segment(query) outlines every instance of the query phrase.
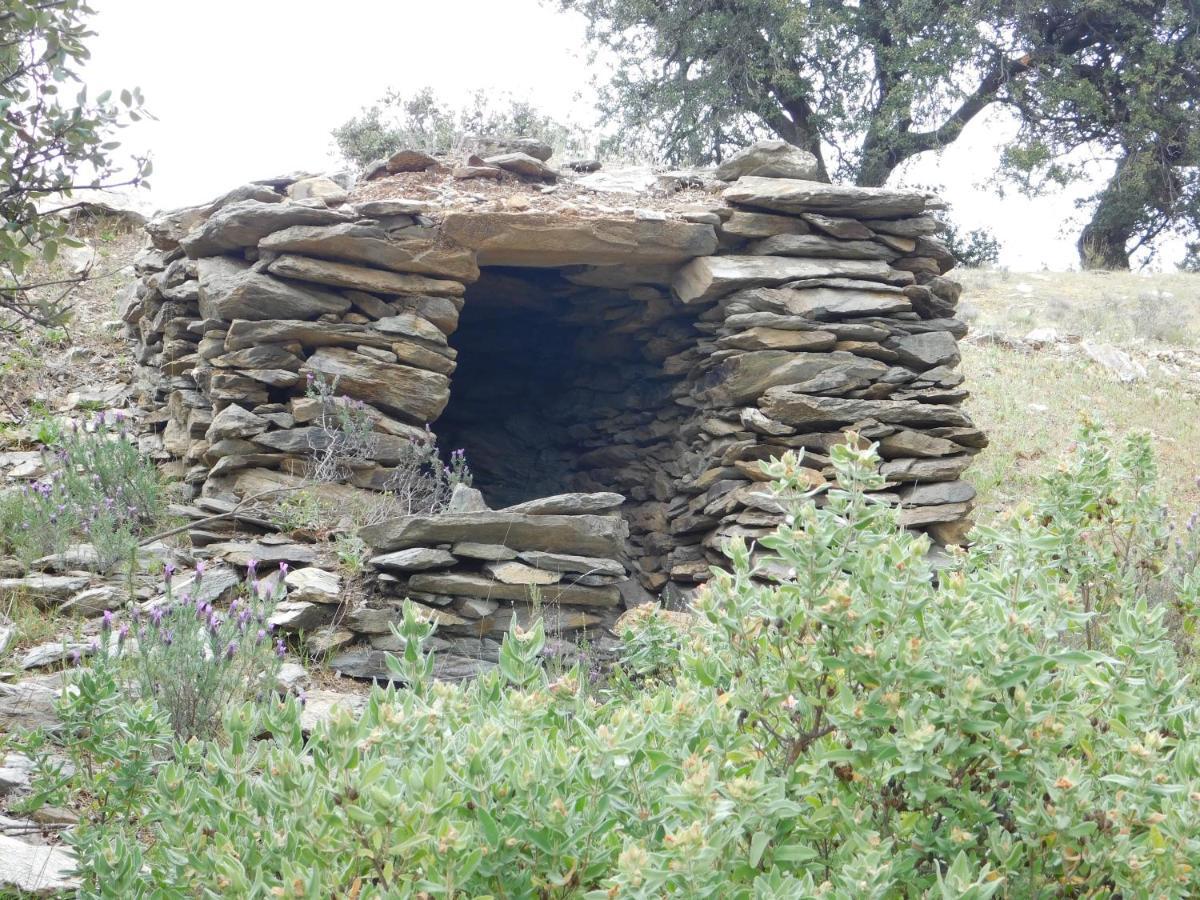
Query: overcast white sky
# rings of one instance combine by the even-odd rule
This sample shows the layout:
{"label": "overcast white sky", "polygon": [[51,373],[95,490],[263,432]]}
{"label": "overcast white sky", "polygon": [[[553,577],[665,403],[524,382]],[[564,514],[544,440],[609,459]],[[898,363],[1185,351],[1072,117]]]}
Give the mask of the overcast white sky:
{"label": "overcast white sky", "polygon": [[[201,202],[245,181],[297,169],[327,170],[335,165],[329,131],[393,86],[410,91],[428,84],[450,99],[478,87],[509,92],[561,117],[587,122],[594,118],[583,20],[537,0],[204,0],[93,0],[97,12],[88,81],[96,89],[140,86],[156,120],[125,130],[122,139],[127,148],[153,152],[152,204],[164,208]],[[976,120],[958,142],[940,156],[921,159],[904,177],[914,183],[940,185],[960,224],[992,227],[1003,245],[1001,263],[1015,270],[1075,267],[1074,233],[1062,223],[1075,214],[1071,196],[1058,195],[1031,200],[1014,195],[999,199],[984,183],[993,171],[1002,122]],[[1167,254],[1168,269],[1180,252]]]}

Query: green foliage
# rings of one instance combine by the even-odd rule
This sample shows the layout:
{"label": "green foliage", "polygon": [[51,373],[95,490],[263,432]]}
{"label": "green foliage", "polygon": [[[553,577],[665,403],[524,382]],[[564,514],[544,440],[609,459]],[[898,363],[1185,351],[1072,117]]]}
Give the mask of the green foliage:
{"label": "green foliage", "polygon": [[960,265],[971,268],[980,268],[993,265],[999,262],[1000,245],[991,229],[981,228],[962,230],[952,222],[946,222],[940,237]]}
{"label": "green foliage", "polygon": [[160,520],[162,508],[160,476],[154,464],[141,453],[127,427],[99,415],[87,426],[64,428],[49,419],[38,427],[38,436],[48,444],[44,455],[48,474],[33,484],[0,495],[0,551],[15,556],[26,565],[41,556],[61,552],[73,542],[88,541],[97,553],[99,570],[106,571],[131,558],[139,540]]}
{"label": "green foliage", "polygon": [[1005,151],[1002,173],[1034,189],[1095,176],[1097,155],[1120,163],[1109,185],[1085,203],[1095,214],[1080,239],[1081,261],[1088,267],[1129,267],[1128,256],[1168,232],[1189,234],[1200,221],[1200,33],[1195,0],[1113,0],[932,3],[921,0],[864,0],[855,4],[754,0],[698,4],[684,0],[559,0],[559,7],[585,15],[593,45],[615,60],[611,84],[598,84],[598,110],[613,134],[608,143],[635,155],[676,164],[715,162],[754,139],[774,134],[813,153],[833,179],[880,186],[911,157],[951,145],[981,112],[1000,104],[1017,119],[1021,133]]}
{"label": "green foliage", "polygon": [[1004,97],[1021,122],[1021,130],[1004,157],[1004,171],[1030,192],[1039,192],[1046,183],[1060,185],[1095,178],[1098,160],[1112,163],[1112,174],[1102,188],[1079,204],[1092,212],[1078,244],[1083,268],[1129,269],[1131,253],[1152,254],[1154,241],[1164,234],[1189,236],[1200,222],[1200,112],[1194,100],[1200,87],[1200,35],[1196,4],[1190,0],[1156,0],[1122,3],[1111,0],[1091,0],[1080,7],[1087,16],[1087,47],[1075,67],[1036,66]]}
{"label": "green foliage", "polygon": [[404,148],[442,154],[460,149],[473,136],[518,136],[539,138],[565,155],[583,155],[586,150],[586,137],[576,127],[559,122],[527,102],[518,100],[507,94],[496,96],[483,90],[474,91],[463,106],[457,108],[439,97],[430,86],[408,96],[392,88],[379,100],[334,130],[333,136],[338,149],[345,158],[362,167]]}
{"label": "green foliage", "polygon": [[72,245],[65,219],[37,207],[37,201],[54,196],[67,196],[59,208],[68,207],[71,190],[143,183],[151,168],[146,158],[134,158],[132,175],[122,176],[113,152],[121,145],[112,136],[122,126],[143,116],[140,91],[123,89],[115,98],[110,90],[90,99],[86,86],[80,86],[79,72],[90,56],[85,43],[93,34],[85,23],[93,11],[84,0],[58,0],[51,2],[8,0],[0,13],[0,307],[28,321],[47,326],[61,325],[70,316],[69,295],[74,278],[50,285],[65,288],[49,298],[27,294],[34,286],[23,279],[30,262],[37,257],[52,263],[61,246]]}
{"label": "green foliage", "polygon": [[434,683],[432,658],[421,649],[434,630],[409,603],[396,633],[404,649],[388,666],[406,689],[375,690],[361,716],[337,714],[304,737],[295,703],[228,709],[225,740],[179,745],[139,803],[144,842],[120,828],[82,858],[89,885],[110,877],[122,896],[177,895],[183,885],[205,896],[381,896],[833,898],[882,897],[1195,896],[1200,881],[1200,707],[1176,649],[1192,638],[1167,631],[1167,616],[1195,602],[1196,567],[1168,562],[1148,439],[1134,437],[1117,447],[1090,427],[1081,433],[1076,452],[1033,504],[989,529],[933,579],[926,538],[898,527],[894,510],[869,496],[882,485],[873,451],[844,445],[830,452],[837,479],[817,506],[794,453],[768,464],[788,518],[758,549],[733,541],[728,572],[715,571],[674,654],[652,662],[657,677],[595,693],[577,668],[552,680],[537,662],[546,636],[540,625],[507,635],[495,670],[465,685]]}

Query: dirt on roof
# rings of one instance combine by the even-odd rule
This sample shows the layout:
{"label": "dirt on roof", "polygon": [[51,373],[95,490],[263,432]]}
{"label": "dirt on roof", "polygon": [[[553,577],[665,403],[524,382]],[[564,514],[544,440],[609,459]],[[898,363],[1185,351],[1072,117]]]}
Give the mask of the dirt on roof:
{"label": "dirt on roof", "polygon": [[726,206],[720,194],[728,185],[696,172],[655,172],[645,167],[604,170],[588,175],[563,170],[555,183],[545,184],[504,171],[498,179],[484,178],[456,179],[448,167],[424,172],[399,173],[354,185],[350,199],[352,203],[388,199],[407,199],[430,204],[430,213],[458,211],[517,211],[540,212],[568,217],[623,217],[648,213],[682,219],[689,215],[715,211]]}

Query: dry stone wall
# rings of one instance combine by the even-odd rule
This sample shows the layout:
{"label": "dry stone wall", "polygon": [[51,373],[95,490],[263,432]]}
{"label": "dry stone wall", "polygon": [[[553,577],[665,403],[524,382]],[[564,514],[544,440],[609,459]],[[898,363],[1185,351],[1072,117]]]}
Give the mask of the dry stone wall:
{"label": "dry stone wall", "polygon": [[[147,226],[150,243],[120,309],[142,367],[139,388],[167,464],[193,489],[196,516],[226,511],[244,497],[306,484],[313,455],[326,445],[328,405],[307,387],[314,378],[361,404],[375,431],[341,482],[316,485],[329,526],[355,527],[372,550],[370,586],[353,599],[315,574],[288,597],[279,624],[304,631],[349,674],[380,677],[402,598],[413,598],[437,624],[444,676],[468,675],[494,662],[502,633],[538,600],[560,650],[585,630],[593,647],[609,641],[621,610],[655,596],[677,603],[707,575],[729,536],[761,537],[781,516],[757,464],[790,449],[803,449],[814,487],[828,477],[828,450],[850,430],[879,445],[888,485],[880,497],[901,507],[901,520],[944,544],[963,540],[975,492],[960,476],[986,439],[960,408],[958,285],[944,276],[955,261],[937,237],[936,202],[926,194],[818,183],[805,153],[767,141],[732,159],[714,173],[668,173],[640,196],[612,195],[628,182],[607,172],[560,177],[544,161],[517,150],[457,164],[410,152],[373,168],[377,180],[351,187],[320,177],[285,177],[243,186],[208,205],[162,215]],[[447,511],[398,516],[377,501],[427,428],[467,450],[483,492],[458,490]],[[316,568],[320,558],[266,517],[245,513],[236,527],[259,530],[251,545],[231,539],[229,522],[194,527],[193,544],[232,563],[252,552]]]}

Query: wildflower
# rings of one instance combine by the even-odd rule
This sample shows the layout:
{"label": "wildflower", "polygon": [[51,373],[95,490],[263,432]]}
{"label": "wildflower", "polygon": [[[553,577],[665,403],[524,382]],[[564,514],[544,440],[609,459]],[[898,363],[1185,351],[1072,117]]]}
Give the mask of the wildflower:
{"label": "wildflower", "polygon": [[164,575],[167,580],[171,579],[176,570],[176,569],[173,563],[167,562],[164,567]]}
{"label": "wildflower", "polygon": [[286,647],[282,639],[277,639],[275,651],[277,656],[281,659],[285,657],[286,651]]}
{"label": "wildflower", "polygon": [[117,634],[118,640],[118,645],[122,645],[125,641],[129,632],[129,625],[123,623],[118,630]]}
{"label": "wildflower", "polygon": [[279,564],[279,569],[281,576],[288,574],[289,567],[288,563],[285,561],[281,561]]}
{"label": "wildflower", "polygon": [[254,580],[256,575],[256,570],[258,562],[255,558],[250,558],[247,563],[247,577],[252,580]]}
{"label": "wildflower", "polygon": [[72,665],[77,665],[81,662],[82,654],[78,648],[74,648],[70,651],[70,655],[69,657]]}
{"label": "wildflower", "polygon": [[259,629],[256,636],[256,643],[261,644],[265,640],[266,636],[266,631],[262,629]]}
{"label": "wildflower", "polygon": [[114,615],[111,610],[105,610],[102,617],[101,628],[103,632],[108,632],[113,627]]}
{"label": "wildflower", "polygon": [[237,650],[237,645],[236,641],[230,641],[225,652],[225,656],[227,660],[232,660]]}
{"label": "wildflower", "polygon": [[206,568],[206,563],[203,561],[198,561],[195,565],[196,580],[199,581],[204,575]]}

